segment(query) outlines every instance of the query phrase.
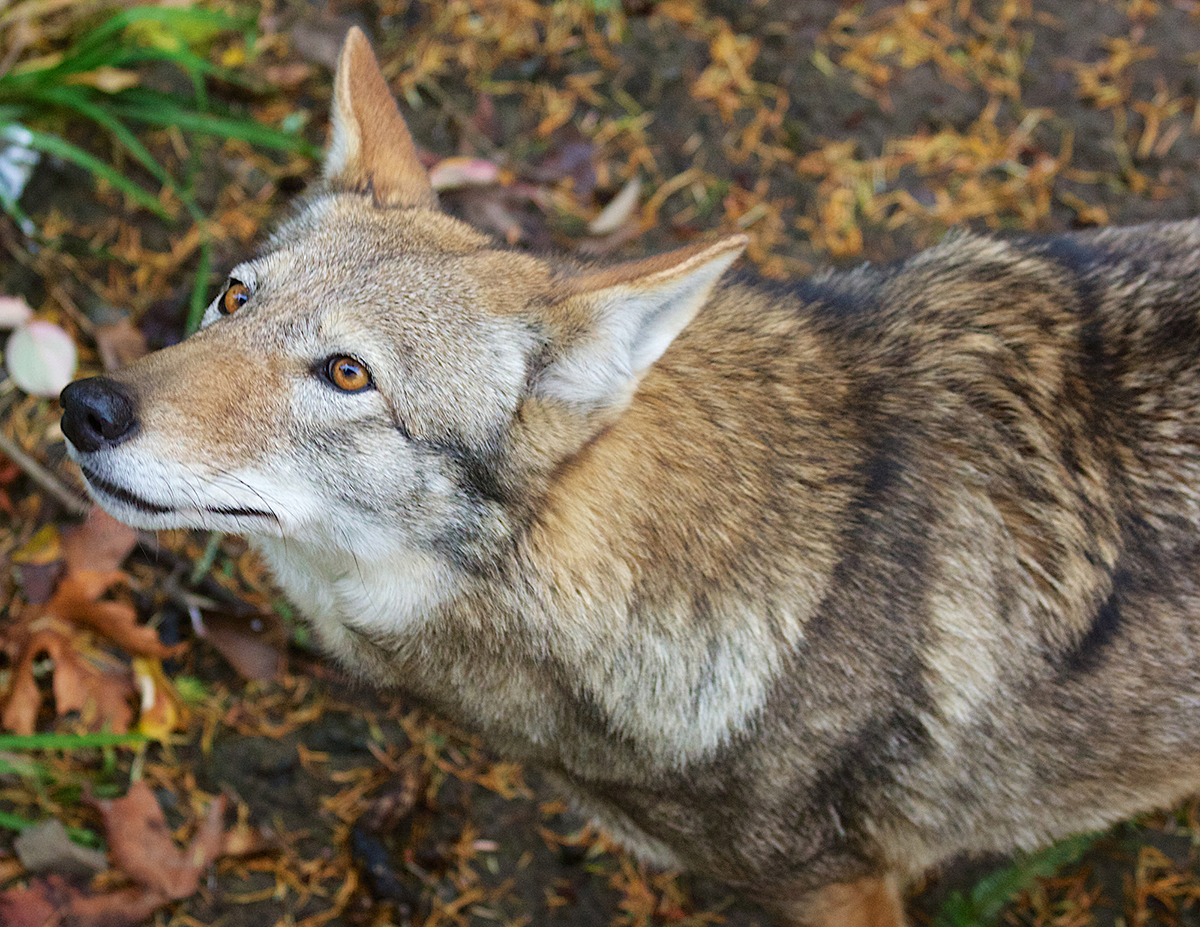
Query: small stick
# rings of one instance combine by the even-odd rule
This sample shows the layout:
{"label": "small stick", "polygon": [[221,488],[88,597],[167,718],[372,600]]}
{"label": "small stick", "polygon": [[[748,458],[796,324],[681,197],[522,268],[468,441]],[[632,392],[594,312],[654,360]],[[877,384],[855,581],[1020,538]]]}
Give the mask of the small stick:
{"label": "small stick", "polygon": [[0,452],[8,458],[45,491],[49,493],[73,516],[85,517],[93,505],[69,489],[50,471],[37,461],[25,453],[16,443],[0,432]]}

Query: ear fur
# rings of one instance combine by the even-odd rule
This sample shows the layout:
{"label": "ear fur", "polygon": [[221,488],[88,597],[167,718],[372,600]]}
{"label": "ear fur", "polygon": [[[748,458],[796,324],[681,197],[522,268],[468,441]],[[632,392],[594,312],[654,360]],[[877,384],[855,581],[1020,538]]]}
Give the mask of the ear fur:
{"label": "ear fur", "polygon": [[633,395],[638,382],[707,301],[717,280],[742,253],[750,239],[742,234],[728,236],[709,244],[688,247],[644,260],[627,263],[566,280],[567,295],[553,308],[552,327],[558,330],[559,341],[539,381],[538,393],[567,403],[592,408],[621,406]]}
{"label": "ear fur", "polygon": [[347,34],[338,62],[332,105],[332,136],[326,155],[322,176],[336,189],[372,192],[378,204],[387,206],[437,208],[437,199],[426,172],[420,163],[414,143],[378,65],[368,39],[358,27],[352,27]]}

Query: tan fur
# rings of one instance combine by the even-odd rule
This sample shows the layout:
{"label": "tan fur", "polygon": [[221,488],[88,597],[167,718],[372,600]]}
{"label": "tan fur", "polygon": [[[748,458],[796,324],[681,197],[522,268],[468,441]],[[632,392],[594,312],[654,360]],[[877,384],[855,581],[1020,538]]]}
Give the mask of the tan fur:
{"label": "tan fur", "polygon": [[823,927],[903,927],[905,920],[899,894],[894,879],[865,878],[849,883],[835,883],[823,888],[807,901],[794,915],[795,923]]}
{"label": "tan fur", "polygon": [[342,188],[370,191],[379,203],[386,206],[436,207],[437,199],[418,157],[414,143],[379,68],[370,44],[361,30],[356,27],[350,30],[340,56],[334,90],[335,100],[334,136],[325,168],[325,177]]}
{"label": "tan fur", "polygon": [[[482,734],[496,749],[540,767],[610,830],[648,858],[720,877],[759,897],[792,923],[900,926],[897,885],[952,855],[1027,848],[1176,800],[1200,785],[1200,298],[1200,224],[1193,222],[1010,242],[959,234],[904,263],[781,285],[724,273],[746,244],[740,235],[605,269],[509,251],[440,212],[364,37],[350,34],[336,80],[334,134],[323,181],[257,256],[231,271],[251,298],[229,318],[211,306],[200,333],[113,376],[68,387],[63,428],[98,500],[118,516],[147,527],[202,526],[247,534],[333,655],[373,683],[396,687]],[[371,371],[372,388],[343,394],[323,374],[330,359],[348,354]]]}

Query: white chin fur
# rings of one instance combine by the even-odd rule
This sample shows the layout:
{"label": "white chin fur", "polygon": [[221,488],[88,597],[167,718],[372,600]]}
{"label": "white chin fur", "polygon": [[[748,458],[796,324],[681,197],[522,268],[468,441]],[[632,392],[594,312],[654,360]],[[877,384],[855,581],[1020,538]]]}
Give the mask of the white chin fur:
{"label": "white chin fur", "polygon": [[274,480],[268,481],[259,474],[247,471],[221,473],[210,475],[192,473],[182,464],[157,460],[144,461],[120,450],[90,454],[81,453],[67,441],[68,453],[80,466],[89,495],[118,520],[135,527],[152,530],[175,528],[203,529],[226,533],[283,536],[288,523],[296,523],[298,513],[310,507],[301,503],[301,495],[293,486],[281,491]]}
{"label": "white chin fur", "polygon": [[151,513],[116,499],[88,483],[87,487],[90,497],[116,519],[133,527],[147,530],[180,529],[195,529],[240,535],[254,534],[282,536],[282,527],[275,520],[261,516],[230,515],[195,509],[181,509],[160,513]]}

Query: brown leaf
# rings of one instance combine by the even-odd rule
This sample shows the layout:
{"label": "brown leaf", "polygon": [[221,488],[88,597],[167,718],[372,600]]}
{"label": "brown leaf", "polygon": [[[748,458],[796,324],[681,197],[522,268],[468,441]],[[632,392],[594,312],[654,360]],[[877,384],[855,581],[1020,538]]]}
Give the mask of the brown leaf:
{"label": "brown leaf", "polygon": [[291,89],[296,87],[313,74],[314,68],[309,64],[302,62],[289,62],[283,64],[271,65],[264,69],[264,79],[274,87],[279,88]]}
{"label": "brown leaf", "polygon": [[163,813],[148,785],[141,781],[134,783],[125,798],[94,802],[103,817],[112,861],[138,884],[113,892],[95,893],[75,886],[58,874],[30,882],[30,886],[0,893],[0,924],[4,927],[136,927],[146,921],[157,909],[195,893],[201,876],[221,852],[225,836],[223,824],[225,801],[223,796],[213,801],[196,835],[186,849],[180,849],[171,837]]}
{"label": "brown leaf", "polygon": [[248,619],[212,613],[205,615],[203,623],[203,637],[219,651],[238,673],[248,680],[267,681],[278,678],[286,668],[287,634],[277,616],[268,613]]}
{"label": "brown leaf", "polygon": [[63,540],[56,528],[48,524],[37,531],[29,541],[10,555],[15,574],[27,602],[31,604],[43,604],[52,596],[56,583],[63,570],[62,554]]}
{"label": "brown leaf", "polygon": [[97,327],[94,334],[99,352],[106,371],[113,371],[123,367],[147,353],[146,339],[140,330],[135,327],[128,318],[124,317],[115,324]]}
{"label": "brown leaf", "polygon": [[[61,878],[52,876],[49,880],[32,882],[28,888],[14,888],[0,894],[0,922],[8,927],[44,927],[61,923],[60,912],[64,903],[69,903],[69,895],[78,895],[78,890],[72,888]],[[61,888],[56,888],[52,883],[61,883]]]}
{"label": "brown leaf", "polygon": [[78,888],[60,875],[51,876],[31,882],[28,888],[16,888],[0,894],[0,923],[7,927],[114,927],[138,927],[159,908],[173,900],[156,891],[135,887],[99,894]]}
{"label": "brown leaf", "polygon": [[36,721],[42,702],[42,695],[33,676],[33,662],[37,653],[30,648],[26,650],[22,662],[13,670],[8,694],[3,710],[0,714],[0,722],[6,730],[22,735],[32,734],[36,728]]}
{"label": "brown leaf", "polygon": [[71,903],[63,923],[63,927],[135,927],[144,923],[155,911],[174,900],[153,889],[134,886],[116,891],[99,894],[82,894]]}
{"label": "brown leaf", "polygon": [[124,576],[118,571],[103,572],[82,570],[69,573],[61,582],[55,595],[47,605],[45,611],[66,621],[89,627],[107,637],[131,654],[160,657],[170,657],[178,650],[163,644],[153,628],[138,624],[136,612],[132,606],[122,602],[96,601],[100,595]]}
{"label": "brown leaf", "polygon": [[63,571],[63,564],[60,560],[41,565],[13,563],[14,573],[25,601],[32,605],[44,604],[52,597],[59,578]]}
{"label": "brown leaf", "polygon": [[32,734],[44,698],[33,676],[34,663],[43,652],[54,662],[53,690],[58,715],[78,710],[87,727],[127,733],[133,715],[128,700],[133,691],[126,677],[101,671],[79,654],[70,638],[56,629],[40,629],[30,636],[13,671],[8,697],[0,716],[0,724],[17,734]]}
{"label": "brown leaf", "polygon": [[94,802],[104,821],[111,857],[115,864],[138,884],[176,900],[187,897],[197,891],[201,874],[219,855],[224,834],[223,820],[225,807],[224,795],[211,802],[205,819],[186,850],[181,850],[174,842],[162,811],[150,787],[140,780],[132,784],[125,798]]}
{"label": "brown leaf", "polygon": [[84,523],[67,532],[63,540],[63,551],[69,570],[106,572],[116,570],[137,543],[137,532],[115,519],[97,505],[89,513]]}

